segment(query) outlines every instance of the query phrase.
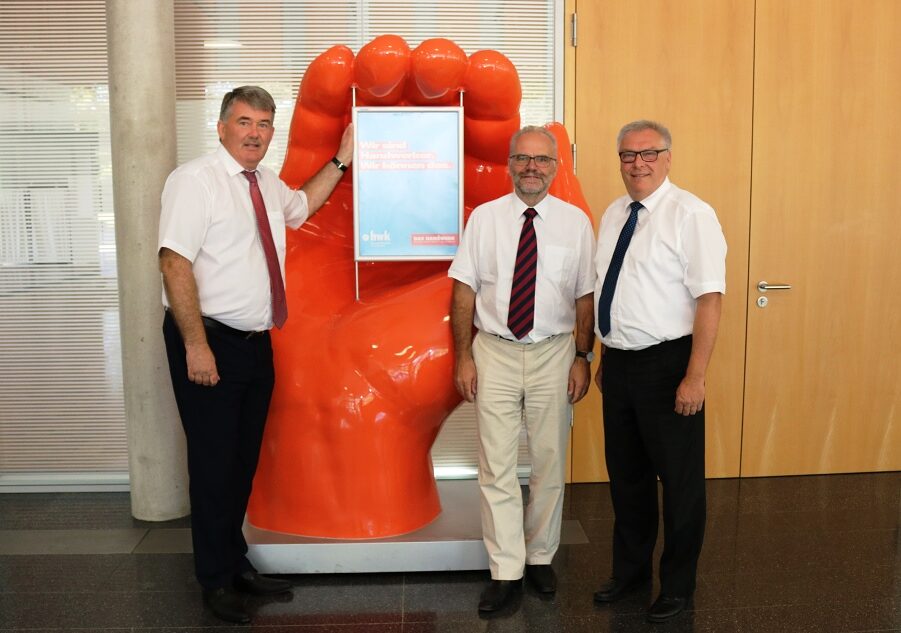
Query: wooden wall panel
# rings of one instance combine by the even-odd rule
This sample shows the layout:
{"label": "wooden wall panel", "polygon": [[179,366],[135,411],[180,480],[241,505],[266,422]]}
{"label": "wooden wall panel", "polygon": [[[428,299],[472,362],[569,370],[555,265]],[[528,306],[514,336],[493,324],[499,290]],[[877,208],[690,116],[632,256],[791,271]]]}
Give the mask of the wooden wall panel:
{"label": "wooden wall panel", "polygon": [[[611,201],[624,193],[616,150],[616,135],[622,124],[645,117],[663,122],[673,133],[672,181],[709,202],[717,211],[729,245],[726,299],[718,343],[708,375],[707,432],[707,474],[713,478],[739,475],[745,338],[747,270],[751,166],[751,137],[754,0],[685,0],[678,2],[655,0],[639,4],[610,0],[577,0],[579,30],[578,46],[575,55],[575,105],[578,175],[593,211],[598,218]],[[573,481],[606,481],[599,393],[593,387],[588,398],[577,406],[573,438]]]}
{"label": "wooden wall panel", "polygon": [[[754,142],[746,394],[742,467],[743,476],[898,470],[901,466],[901,256],[898,221],[901,181],[895,167],[901,142],[901,4],[895,0],[872,1],[863,6],[852,0],[807,1],[757,0]],[[766,292],[767,308],[756,307],[758,280],[791,283],[793,290]]]}

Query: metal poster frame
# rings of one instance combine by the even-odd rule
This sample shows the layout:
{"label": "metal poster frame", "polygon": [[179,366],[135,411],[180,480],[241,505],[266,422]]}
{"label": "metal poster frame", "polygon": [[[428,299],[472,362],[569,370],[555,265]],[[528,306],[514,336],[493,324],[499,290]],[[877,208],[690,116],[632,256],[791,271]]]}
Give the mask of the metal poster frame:
{"label": "metal poster frame", "polygon": [[[353,164],[354,214],[354,252],[356,261],[432,261],[453,259],[463,227],[463,129],[464,115],[462,107],[372,107],[353,107],[355,154]],[[440,182],[448,188],[435,188],[436,178],[440,181],[440,174],[450,174],[449,182]],[[392,231],[373,229],[390,224]],[[425,129],[440,132],[424,134]],[[436,232],[436,225],[444,228]]]}

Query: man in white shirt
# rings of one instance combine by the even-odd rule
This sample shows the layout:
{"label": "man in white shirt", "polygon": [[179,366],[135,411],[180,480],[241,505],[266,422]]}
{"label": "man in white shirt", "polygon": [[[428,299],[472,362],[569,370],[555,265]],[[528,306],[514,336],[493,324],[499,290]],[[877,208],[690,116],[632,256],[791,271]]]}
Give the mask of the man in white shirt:
{"label": "man in white shirt", "polygon": [[290,190],[271,169],[260,166],[273,135],[274,101],[264,89],[246,85],[229,92],[223,99],[217,128],[221,145],[212,153],[179,166],[168,178],[163,192],[158,249],[166,310],[163,330],[174,391],[187,441],[195,569],[208,607],[220,619],[243,624],[251,621],[241,594],[269,595],[290,590],[288,581],[260,576],[246,558],[247,546],[241,530],[257,462],[274,380],[269,328],[282,325],[287,315],[284,286],[285,226],[297,228],[322,206],[352,160],[353,139],[351,126],[344,133],[336,156],[298,191]]}
{"label": "man in white shirt", "polygon": [[610,204],[600,223],[597,248],[596,327],[604,349],[595,380],[602,392],[606,459],[615,516],[612,578],[593,595],[597,603],[611,603],[642,586],[650,578],[658,525],[657,476],[661,479],[663,494],[664,549],[659,564],[661,591],[646,615],[651,622],[665,622],[683,611],[694,590],[706,519],[704,425],[705,374],[714,346],[725,288],[725,240],[714,210],[697,197],[673,185],[668,178],[672,155],[670,131],[653,121],[636,121],[623,127],[617,139],[621,173],[628,194]]}
{"label": "man in white shirt", "polygon": [[[475,208],[469,219],[448,274],[454,281],[451,318],[456,352],[455,385],[465,400],[476,404],[480,443],[479,476],[483,538],[489,555],[491,582],[482,595],[478,611],[485,613],[501,610],[519,588],[524,574],[542,594],[556,591],[556,579],[551,563],[560,541],[566,453],[573,404],[585,396],[590,380],[590,359],[593,342],[593,232],[589,218],[581,209],[547,194],[557,169],[556,138],[544,128],[529,126],[512,137],[508,167],[515,192]],[[528,505],[524,513],[516,468],[521,424],[526,424],[532,467]]]}

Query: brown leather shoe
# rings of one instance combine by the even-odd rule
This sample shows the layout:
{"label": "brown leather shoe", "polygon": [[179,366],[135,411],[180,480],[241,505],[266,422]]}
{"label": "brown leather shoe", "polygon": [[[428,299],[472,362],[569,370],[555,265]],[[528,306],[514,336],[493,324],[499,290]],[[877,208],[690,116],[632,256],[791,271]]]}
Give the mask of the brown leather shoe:
{"label": "brown leather shoe", "polygon": [[254,570],[243,572],[234,578],[234,587],[239,591],[259,596],[274,595],[291,591],[291,584],[285,580],[260,575]]}
{"label": "brown leather shoe", "polygon": [[551,594],[555,593],[557,585],[557,579],[554,571],[551,565],[547,564],[543,565],[531,565],[527,564],[525,567],[525,576],[532,584],[539,593]]}
{"label": "brown leather shoe", "polygon": [[482,593],[478,608],[479,613],[488,613],[498,611],[504,607],[521,587],[521,579],[517,580],[492,580]]}
{"label": "brown leather shoe", "polygon": [[208,590],[203,590],[203,599],[206,606],[217,618],[229,622],[241,624],[246,624],[251,622],[251,618],[249,614],[246,610],[243,597],[230,588],[224,587]]}

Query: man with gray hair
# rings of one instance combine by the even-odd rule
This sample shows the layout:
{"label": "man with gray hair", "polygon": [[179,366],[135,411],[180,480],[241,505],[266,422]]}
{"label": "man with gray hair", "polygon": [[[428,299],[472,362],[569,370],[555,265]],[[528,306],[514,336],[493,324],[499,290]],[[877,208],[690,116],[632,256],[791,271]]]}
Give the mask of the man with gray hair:
{"label": "man with gray hair", "polygon": [[611,603],[642,586],[650,577],[658,527],[657,477],[663,489],[664,548],[659,565],[661,592],[646,615],[650,622],[665,622],[682,612],[693,594],[705,525],[705,374],[714,347],[725,286],[726,243],[714,209],[695,196],[673,185],[668,178],[672,156],[671,133],[659,123],[642,120],[624,126],[618,136],[619,169],[628,194],[612,202],[601,219],[597,245],[596,328],[602,343],[602,357],[594,380],[602,392],[606,458],[614,515],[612,578],[593,596],[597,603]]}
{"label": "man with gray hair", "polygon": [[291,589],[287,581],[260,576],[246,557],[247,548],[242,529],[274,383],[274,373],[269,328],[282,326],[287,316],[284,282],[285,227],[298,228],[324,204],[353,157],[353,132],[348,125],[335,156],[297,192],[288,188],[273,171],[260,165],[272,140],[275,103],[267,91],[255,86],[243,86],[224,95],[217,127],[220,143],[216,151],[180,166],[168,177],[162,196],[158,252],[164,287],[163,302],[166,308],[163,330],[173,388],[187,442],[195,570],[208,608],[220,619],[244,624],[251,621],[240,592],[261,595],[281,593]]}
{"label": "man with gray hair", "polygon": [[[590,363],[593,340],[593,230],[588,216],[580,209],[547,193],[557,171],[556,138],[545,128],[529,126],[517,132],[511,140],[508,168],[515,192],[477,207],[471,214],[448,274],[454,279],[451,319],[456,353],[455,384],[463,399],[476,404],[479,438],[479,477],[483,538],[488,552],[491,580],[478,605],[481,613],[495,612],[504,607],[519,588],[524,573],[540,593],[554,593],[557,581],[551,564],[560,542],[566,455],[573,404],[584,396],[590,383]],[[524,514],[517,471],[518,443],[523,423],[527,431],[532,470],[529,482],[529,502]]]}

